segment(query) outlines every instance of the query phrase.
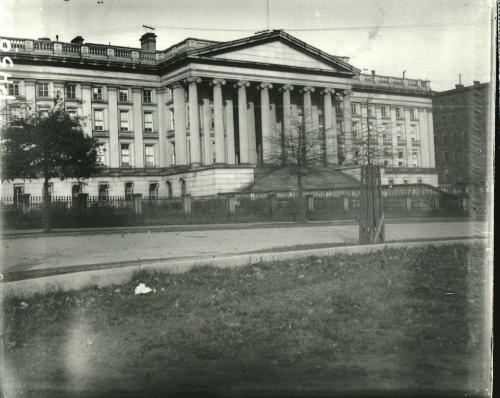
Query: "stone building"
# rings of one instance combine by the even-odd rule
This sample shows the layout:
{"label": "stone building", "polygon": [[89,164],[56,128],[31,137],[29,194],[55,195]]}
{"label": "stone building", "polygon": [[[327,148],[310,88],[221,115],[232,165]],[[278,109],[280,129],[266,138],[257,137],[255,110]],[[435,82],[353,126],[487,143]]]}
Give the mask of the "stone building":
{"label": "stone building", "polygon": [[475,184],[484,185],[487,179],[486,173],[487,167],[487,131],[489,124],[489,118],[490,84],[476,81],[472,86],[465,87],[458,83],[454,89],[437,93],[433,97],[433,108],[435,132],[436,164],[438,175],[438,181],[440,185],[468,185]]}
{"label": "stone building", "polygon": [[[138,193],[151,196],[188,194],[199,195],[242,190],[254,182],[255,168],[266,164],[271,138],[289,129],[291,120],[309,121],[313,128],[323,132],[325,161],[340,173],[352,173],[357,161],[353,147],[365,121],[383,131],[377,139],[386,154],[379,160],[384,166],[383,183],[424,183],[438,185],[435,171],[431,91],[429,81],[364,74],[350,64],[348,58],[330,55],[297,39],[281,30],[261,32],[239,40],[219,42],[189,38],[163,51],[156,50],[156,34],[149,32],[140,37],[141,49],[86,43],[80,35],[68,43],[55,41],[9,38],[11,50],[6,53],[14,63],[9,89],[13,98],[3,105],[2,122],[23,112],[22,103],[28,111],[47,112],[56,97],[64,99],[66,111],[86,117],[85,133],[100,141],[100,161],[106,166],[105,170],[81,185],[76,181],[53,181],[51,188],[55,195],[69,195],[81,192],[102,196]],[[22,192],[37,196],[42,194],[42,181],[15,181],[3,184],[3,196]]]}

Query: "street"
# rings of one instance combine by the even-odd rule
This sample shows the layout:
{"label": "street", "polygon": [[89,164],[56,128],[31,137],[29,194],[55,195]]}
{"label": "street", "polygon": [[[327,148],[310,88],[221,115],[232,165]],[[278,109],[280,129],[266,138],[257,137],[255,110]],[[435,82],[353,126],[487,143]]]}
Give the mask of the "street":
{"label": "street", "polygon": [[[194,231],[148,232],[122,232],[102,234],[97,233],[68,236],[49,236],[23,237],[1,240],[2,272],[41,269],[59,267],[145,260],[190,257],[200,258],[200,262],[209,257],[218,255],[287,248],[296,246],[325,244],[356,244],[358,235],[358,225],[292,225],[269,228],[224,229]],[[468,221],[451,222],[413,223],[386,224],[386,241],[425,239],[459,238],[485,235],[486,224],[482,222]]]}

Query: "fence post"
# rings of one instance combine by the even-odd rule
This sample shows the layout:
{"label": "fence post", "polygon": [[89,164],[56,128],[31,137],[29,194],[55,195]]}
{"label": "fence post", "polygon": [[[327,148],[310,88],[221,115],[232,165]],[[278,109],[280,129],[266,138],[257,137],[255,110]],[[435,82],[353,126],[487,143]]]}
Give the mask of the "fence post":
{"label": "fence post", "polygon": [[183,195],[182,198],[183,207],[183,211],[185,216],[190,216],[191,214],[191,195]]}
{"label": "fence post", "polygon": [[133,203],[134,215],[141,215],[142,213],[142,194],[138,193],[139,194],[133,194]]}
{"label": "fence post", "polygon": [[234,215],[236,212],[236,204],[235,197],[233,194],[229,194],[228,197],[228,207],[229,215],[230,217]]}
{"label": "fence post", "polygon": [[349,212],[349,198],[350,197],[346,196],[344,197],[343,198],[343,207],[345,213]]}
{"label": "fence post", "polygon": [[307,198],[307,209],[309,213],[312,213],[314,210],[314,197],[312,195],[308,195]]}
{"label": "fence post", "polygon": [[268,193],[267,197],[269,202],[269,209],[270,219],[273,220],[273,216],[274,210],[273,212],[274,201],[273,199],[275,195],[275,193]]}
{"label": "fence post", "polygon": [[77,214],[80,215],[85,214],[87,207],[88,198],[88,194],[86,193],[79,193],[77,199]]}
{"label": "fence post", "polygon": [[31,210],[31,195],[29,194],[23,194],[22,197],[22,214],[25,215],[29,214]]}
{"label": "fence post", "polygon": [[409,212],[411,212],[412,208],[412,199],[413,198],[409,197],[404,198],[406,199],[406,210]]}

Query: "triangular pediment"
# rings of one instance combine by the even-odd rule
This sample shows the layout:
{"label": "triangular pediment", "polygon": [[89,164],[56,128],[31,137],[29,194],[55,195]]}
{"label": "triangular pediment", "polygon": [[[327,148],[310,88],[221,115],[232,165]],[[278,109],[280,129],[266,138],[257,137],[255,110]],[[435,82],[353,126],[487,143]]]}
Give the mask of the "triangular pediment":
{"label": "triangular pediment", "polygon": [[319,70],[323,70],[329,72],[354,75],[359,72],[358,70],[341,58],[327,54],[314,47],[309,45],[282,31],[272,31],[246,38],[230,42],[218,43],[196,51],[195,55],[220,61],[237,62],[284,66],[288,67]]}
{"label": "triangular pediment", "polygon": [[244,48],[235,50],[212,56],[211,58],[223,59],[239,61],[264,63],[269,64],[285,65],[297,67],[318,69],[331,70],[337,71],[337,69],[328,64],[317,59],[286,44],[278,41],[268,43],[258,44]]}

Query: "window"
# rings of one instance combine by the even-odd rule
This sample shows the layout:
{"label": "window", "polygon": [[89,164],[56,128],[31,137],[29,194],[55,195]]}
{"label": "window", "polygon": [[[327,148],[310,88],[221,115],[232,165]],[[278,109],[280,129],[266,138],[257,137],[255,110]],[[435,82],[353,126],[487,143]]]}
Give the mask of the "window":
{"label": "window", "polygon": [[389,164],[389,160],[385,159],[384,160],[383,164],[384,162],[384,166],[388,166]]}
{"label": "window", "polygon": [[413,141],[418,140],[417,127],[416,125],[411,125],[410,130],[411,136],[411,140]]}
{"label": "window", "polygon": [[96,100],[102,100],[103,98],[103,92],[102,87],[94,87],[93,90],[93,99]]}
{"label": "window", "polygon": [[170,181],[168,181],[166,182],[167,194],[167,198],[172,198],[172,185]]}
{"label": "window", "polygon": [[401,109],[398,107],[395,108],[396,118],[401,118]]}
{"label": "window", "polygon": [[153,130],[153,113],[151,112],[144,112],[144,131],[147,132],[152,132]]}
{"label": "window", "polygon": [[173,109],[169,109],[169,116],[168,120],[169,124],[169,130],[174,130],[175,126],[174,111]]}
{"label": "window", "polygon": [[128,90],[126,89],[120,89],[119,92],[119,101],[122,102],[128,102]]}
{"label": "window", "polygon": [[368,117],[370,117],[374,116],[374,113],[372,107],[369,106],[367,109],[367,113]]}
{"label": "window", "polygon": [[402,140],[403,138],[403,128],[402,124],[397,124],[396,129],[397,138],[398,140]]}
{"label": "window", "polygon": [[422,184],[423,180],[422,182],[422,178],[418,178],[417,181],[419,184]]}
{"label": "window", "polygon": [[48,97],[48,83],[39,83],[37,87],[37,95],[40,97]]}
{"label": "window", "polygon": [[19,184],[15,184],[17,185],[14,185],[14,203],[22,203],[24,192],[24,185]]}
{"label": "window", "polygon": [[121,165],[125,167],[127,167],[131,165],[130,162],[130,144],[126,143],[122,143],[121,146]]}
{"label": "window", "polygon": [[66,98],[69,99],[76,99],[76,85],[72,84],[66,86]]}
{"label": "window", "polygon": [[187,191],[186,186],[186,182],[182,179],[180,179],[181,194],[184,195],[186,195]]}
{"label": "window", "polygon": [[[214,118],[215,120],[214,113],[214,109],[212,105],[210,108],[210,113],[211,127],[213,130],[214,126]],[[299,119],[300,121],[300,118]]]}
{"label": "window", "polygon": [[448,135],[444,134],[442,136],[442,143],[445,144],[447,143],[447,136]]}
{"label": "window", "polygon": [[152,90],[143,90],[143,103],[151,103],[152,101]]}
{"label": "window", "polygon": [[155,153],[154,149],[155,149],[153,144],[146,144],[145,147],[145,163],[146,167],[153,167],[155,164]]}
{"label": "window", "polygon": [[353,121],[352,124],[352,135],[354,139],[358,138],[358,136],[359,122],[355,121]]}
{"label": "window", "polygon": [[411,108],[413,109],[410,109],[410,118],[412,119],[416,119],[417,113],[415,110],[416,109]]}
{"label": "window", "polygon": [[104,114],[103,110],[94,110],[94,130],[97,131],[103,131],[104,129]]}
{"label": "window", "polygon": [[352,104],[351,107],[352,114],[357,114],[357,106],[356,104]]}
{"label": "window", "polygon": [[127,200],[131,200],[133,197],[133,186],[134,186],[133,182],[126,182],[124,187],[125,195],[125,199]]}
{"label": "window", "polygon": [[404,184],[408,184],[409,182],[409,180],[405,179],[403,181]]}
{"label": "window", "polygon": [[39,117],[42,118],[47,118],[49,115],[49,111],[47,110],[41,110],[39,113]]}
{"label": "window", "polygon": [[[54,189],[53,184],[54,183],[49,183],[48,186],[48,196],[52,196],[53,194]],[[44,189],[42,186],[42,197],[44,194]]]}
{"label": "window", "polygon": [[381,113],[382,117],[387,117],[387,108],[384,106],[382,106],[381,109]]}
{"label": "window", "polygon": [[398,150],[398,157],[399,159],[403,159],[404,155],[404,154],[403,150]]}
{"label": "window", "polygon": [[19,82],[11,82],[9,85],[9,96],[19,96]]}
{"label": "window", "polygon": [[154,199],[158,198],[158,183],[151,183],[149,186],[149,197]]}
{"label": "window", "polygon": [[98,196],[99,200],[107,200],[109,197],[109,185],[106,183],[100,183],[98,186]]}
{"label": "window", "polygon": [[444,151],[443,154],[443,159],[445,162],[449,160],[448,152],[446,151]]}
{"label": "window", "polygon": [[335,105],[336,112],[337,116],[338,116],[342,115],[343,111],[341,104],[342,103],[337,102]]}
{"label": "window", "polygon": [[129,112],[127,111],[120,111],[120,131],[124,132],[128,132],[129,130]]}
{"label": "window", "polygon": [[81,184],[77,183],[73,184],[72,185],[72,198],[77,199],[79,195],[81,192]]}
{"label": "window", "polygon": [[417,152],[413,152],[412,155],[412,166],[414,167],[418,167],[419,165],[418,158],[418,154]]}
{"label": "window", "polygon": [[100,165],[105,165],[105,145],[101,143],[97,145],[97,163],[102,164]]}
{"label": "window", "polygon": [[167,102],[168,101],[172,101],[173,97],[173,92],[171,88],[167,88],[166,91]]}
{"label": "window", "polygon": [[389,179],[388,181],[389,185],[394,185],[394,179]]}

